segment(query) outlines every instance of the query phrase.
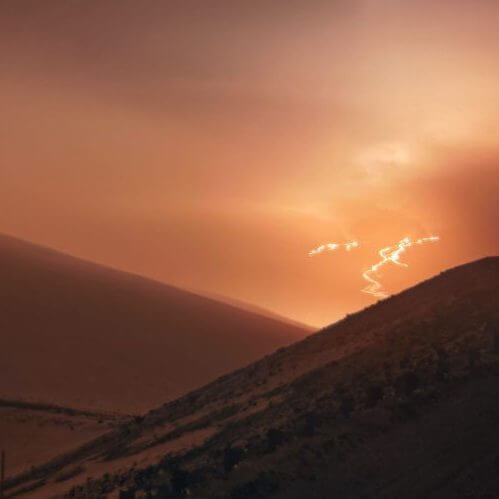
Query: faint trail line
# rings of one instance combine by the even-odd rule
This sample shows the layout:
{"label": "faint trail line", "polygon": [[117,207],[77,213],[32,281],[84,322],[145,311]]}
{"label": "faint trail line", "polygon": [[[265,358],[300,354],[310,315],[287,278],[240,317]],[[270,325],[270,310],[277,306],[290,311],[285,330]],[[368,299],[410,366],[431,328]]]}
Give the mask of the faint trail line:
{"label": "faint trail line", "polygon": [[415,245],[421,245],[430,242],[435,242],[439,241],[439,236],[430,236],[432,237],[421,238],[414,241],[408,237],[403,238],[396,246],[389,246],[381,249],[378,253],[381,258],[381,260],[374,264],[367,270],[362,273],[362,277],[369,283],[366,287],[362,289],[362,292],[383,298],[388,296],[382,289],[381,283],[372,276],[376,275],[381,268],[388,263],[392,263],[399,266],[408,267],[406,263],[400,262],[400,256],[409,248]]}
{"label": "faint trail line", "polygon": [[351,250],[359,247],[359,242],[354,240],[349,242],[341,244],[339,243],[325,243],[310,251],[308,254],[311,257],[321,253],[325,251],[335,251],[338,249],[343,248],[347,251],[351,251]]}
{"label": "faint trail line", "polygon": [[[409,267],[406,263],[400,262],[401,255],[409,248],[415,245],[422,245],[429,242],[436,242],[441,239],[437,236],[430,236],[413,240],[409,237],[402,238],[397,245],[384,247],[378,251],[378,255],[382,258],[362,273],[362,277],[369,284],[360,291],[376,297],[384,298],[388,296],[383,290],[383,286],[375,277],[383,266],[390,263],[403,267]],[[360,247],[360,243],[354,240],[346,243],[338,243],[332,242],[323,244],[313,249],[308,253],[309,257],[315,256],[327,251],[336,251],[344,248],[347,252]]]}

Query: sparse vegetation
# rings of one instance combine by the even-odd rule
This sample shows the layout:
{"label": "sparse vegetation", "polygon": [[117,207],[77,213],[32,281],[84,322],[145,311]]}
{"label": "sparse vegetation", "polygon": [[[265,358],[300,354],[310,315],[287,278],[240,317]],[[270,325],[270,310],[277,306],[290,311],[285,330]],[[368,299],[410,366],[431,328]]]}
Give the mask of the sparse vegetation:
{"label": "sparse vegetation", "polygon": [[[382,487],[389,487],[391,497],[405,497],[402,490],[411,498],[426,496],[424,487],[433,487],[440,479],[430,472],[431,463],[453,453],[448,463],[449,475],[469,460],[468,452],[482,452],[486,471],[499,457],[499,422],[494,416],[499,410],[499,357],[490,330],[483,326],[498,310],[498,279],[492,277],[489,270],[483,270],[483,280],[473,280],[475,287],[460,286],[451,301],[440,299],[454,274],[444,274],[434,283],[426,283],[352,316],[344,321],[278,353],[278,360],[267,358],[154,411],[70,456],[36,473],[39,478],[50,477],[53,473],[83,459],[107,456],[114,449],[114,457],[135,456],[206,428],[216,428],[205,441],[177,451],[154,464],[101,478],[73,489],[68,496],[79,498],[97,497],[107,490],[120,490],[131,497],[180,497],[230,499],[268,497],[296,499],[306,497],[381,497]],[[408,470],[414,465],[421,468],[421,479],[410,487],[406,484]],[[448,491],[460,477],[437,484]],[[482,483],[491,483],[492,478],[483,478]]]}

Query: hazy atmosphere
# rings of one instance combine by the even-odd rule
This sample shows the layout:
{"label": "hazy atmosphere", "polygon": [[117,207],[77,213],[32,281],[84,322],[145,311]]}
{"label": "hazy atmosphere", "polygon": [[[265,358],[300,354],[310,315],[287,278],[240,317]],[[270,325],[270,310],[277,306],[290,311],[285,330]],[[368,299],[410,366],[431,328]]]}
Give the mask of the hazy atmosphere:
{"label": "hazy atmosphere", "polygon": [[0,498],[143,499],[444,499],[499,498],[499,0],[0,0]]}
{"label": "hazy atmosphere", "polygon": [[[499,188],[499,4],[495,0],[409,1],[382,0],[296,1],[213,1],[3,0],[0,4],[0,58],[2,62],[0,140],[0,231],[95,261],[209,295],[220,295],[258,305],[306,324],[320,327],[376,300],[360,291],[366,284],[360,274],[379,259],[377,251],[404,238],[440,237],[438,243],[409,249],[403,258],[411,268],[387,268],[382,277],[387,293],[396,292],[453,265],[498,252]],[[359,240],[360,248],[310,257],[307,252],[325,242],[344,243]]]}

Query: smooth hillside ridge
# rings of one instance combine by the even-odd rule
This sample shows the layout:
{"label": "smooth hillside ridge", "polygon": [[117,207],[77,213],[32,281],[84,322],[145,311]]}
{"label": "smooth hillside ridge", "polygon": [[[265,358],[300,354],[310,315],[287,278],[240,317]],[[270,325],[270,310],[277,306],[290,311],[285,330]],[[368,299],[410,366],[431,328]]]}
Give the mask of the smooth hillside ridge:
{"label": "smooth hillside ridge", "polygon": [[201,291],[197,291],[194,289],[189,289],[188,291],[210,298],[218,302],[224,303],[237,308],[266,317],[282,322],[293,325],[297,327],[313,331],[317,331],[318,328],[284,316],[267,308],[247,302],[243,300],[228,297],[222,294],[212,293],[204,293]]}
{"label": "smooth hillside ridge", "polygon": [[105,267],[7,236],[0,236],[0,328],[3,344],[0,350],[0,398],[31,401],[99,410],[133,413],[143,411],[182,394],[213,379],[307,335],[310,330],[254,313],[139,276]]}

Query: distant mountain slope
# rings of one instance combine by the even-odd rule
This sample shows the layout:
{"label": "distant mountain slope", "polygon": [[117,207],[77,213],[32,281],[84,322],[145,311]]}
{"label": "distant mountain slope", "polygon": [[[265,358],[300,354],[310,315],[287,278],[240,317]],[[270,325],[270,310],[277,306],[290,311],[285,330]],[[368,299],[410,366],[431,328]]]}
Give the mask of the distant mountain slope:
{"label": "distant mountain slope", "polygon": [[215,378],[223,373],[245,365],[263,355],[303,337],[310,332],[305,328],[250,312],[144,278],[100,266],[6,236],[0,236],[0,398],[33,400],[79,407],[130,412],[143,411],[182,394]]}
{"label": "distant mountain slope", "polygon": [[[420,498],[497,497],[499,448],[499,257],[492,257],[451,269],[398,295],[378,303],[299,342],[163,406],[36,469],[9,481],[9,491],[18,492],[31,488],[33,498],[61,494],[78,498],[111,497],[144,497],[144,493],[163,498],[184,497],[228,499],[257,498]],[[57,482],[54,477],[76,468],[81,472],[64,482]]]}

